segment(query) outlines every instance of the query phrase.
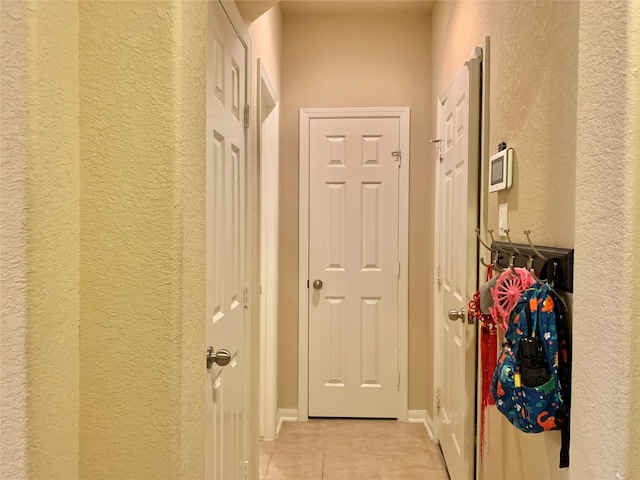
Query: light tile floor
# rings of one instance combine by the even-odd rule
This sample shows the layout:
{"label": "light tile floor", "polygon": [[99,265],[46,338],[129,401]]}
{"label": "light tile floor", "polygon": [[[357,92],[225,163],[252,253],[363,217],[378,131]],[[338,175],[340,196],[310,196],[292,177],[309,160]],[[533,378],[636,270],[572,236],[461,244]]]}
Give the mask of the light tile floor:
{"label": "light tile floor", "polygon": [[261,446],[260,480],[449,480],[446,470],[436,447],[429,439],[423,425],[402,423],[392,420],[313,419],[306,422],[285,422],[278,438],[275,442],[262,441]]}

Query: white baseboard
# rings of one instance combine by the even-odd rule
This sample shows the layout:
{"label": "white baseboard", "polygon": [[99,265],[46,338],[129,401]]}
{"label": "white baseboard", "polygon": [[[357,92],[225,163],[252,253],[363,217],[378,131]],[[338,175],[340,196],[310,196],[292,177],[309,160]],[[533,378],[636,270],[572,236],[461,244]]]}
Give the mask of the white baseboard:
{"label": "white baseboard", "polygon": [[[409,423],[419,423],[423,425],[430,439],[434,440],[433,432],[432,421],[430,416],[426,410],[409,410],[407,417]],[[278,436],[284,422],[295,422],[299,420],[298,409],[278,409],[277,416],[277,422],[276,439]]]}
{"label": "white baseboard", "polygon": [[298,421],[298,409],[278,409],[277,416],[277,422],[276,439],[279,434],[282,427],[283,422],[293,422]]}
{"label": "white baseboard", "polygon": [[422,423],[430,439],[434,441],[433,428],[433,423],[431,418],[427,410],[408,410],[408,423]]}

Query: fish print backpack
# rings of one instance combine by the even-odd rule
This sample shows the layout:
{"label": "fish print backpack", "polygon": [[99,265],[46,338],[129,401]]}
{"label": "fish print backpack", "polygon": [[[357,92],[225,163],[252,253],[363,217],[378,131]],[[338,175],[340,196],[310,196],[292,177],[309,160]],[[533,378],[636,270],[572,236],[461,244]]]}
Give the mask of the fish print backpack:
{"label": "fish print backpack", "polygon": [[570,383],[570,352],[566,324],[566,317],[562,301],[547,283],[535,282],[522,296],[511,312],[505,338],[491,384],[491,390],[498,409],[517,428],[529,434],[552,430],[562,430],[562,445],[560,455],[560,468],[569,467],[569,412],[571,388]]}

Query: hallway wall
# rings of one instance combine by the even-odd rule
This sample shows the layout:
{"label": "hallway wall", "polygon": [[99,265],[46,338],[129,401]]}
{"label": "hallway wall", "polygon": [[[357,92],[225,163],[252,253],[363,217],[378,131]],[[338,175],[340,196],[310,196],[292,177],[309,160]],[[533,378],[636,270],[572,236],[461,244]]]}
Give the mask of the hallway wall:
{"label": "hallway wall", "polygon": [[26,478],[78,479],[79,444],[78,439],[79,393],[78,378],[80,365],[78,353],[79,303],[79,263],[78,218],[79,173],[78,76],[72,73],[78,71],[78,3],[74,1],[22,2],[1,3],[2,81],[1,239],[2,243],[0,262],[1,279],[0,392],[1,398],[0,477],[15,480]]}
{"label": "hallway wall", "polygon": [[[578,2],[525,2],[461,1],[457,2],[437,2],[433,12],[433,92],[430,104],[435,105],[437,96],[461,67],[474,46],[479,45],[486,35],[490,35],[489,154],[497,152],[498,143],[504,141],[515,150],[514,184],[510,190],[488,195],[487,226],[497,232],[498,203],[509,203],[508,221],[514,242],[527,242],[522,230],[531,228],[533,240],[538,244],[573,248],[574,242],[578,32]],[[484,457],[482,476],[492,480],[518,478],[523,480],[554,479],[568,478],[568,471],[558,469],[560,433],[552,432],[541,435],[528,435],[515,429],[492,407],[487,416]],[[436,133],[434,112],[432,133]]]}
{"label": "hallway wall", "polygon": [[298,137],[299,108],[336,107],[411,106],[409,285],[409,409],[427,409],[433,376],[426,369],[431,355],[432,293],[429,280],[432,271],[433,213],[430,208],[433,195],[432,149],[429,143],[431,124],[429,99],[430,91],[430,15],[426,12],[370,13],[362,10],[357,13],[342,11],[338,13],[315,12],[311,14],[283,10],[283,58],[281,111],[280,220],[278,375],[278,407],[297,409],[298,345]]}
{"label": "hallway wall", "polygon": [[[572,407],[572,479],[595,478],[640,478],[638,422],[640,418],[640,316],[640,206],[640,80],[637,75],[640,64],[640,2],[584,2],[580,8],[580,34],[578,100],[578,161],[576,173],[576,250],[575,267],[580,273],[575,286],[574,346],[573,355],[574,367]],[[613,268],[600,268],[609,264]]]}
{"label": "hallway wall", "polygon": [[156,478],[204,478],[205,271],[205,98],[207,14],[205,1],[173,2],[138,1],[134,2],[93,1],[80,3],[80,42],[79,47],[81,170],[80,235],[81,315],[80,370],[80,477],[93,479]]}
{"label": "hallway wall", "polygon": [[[634,216],[635,220],[632,238],[632,247],[634,262],[633,277],[631,281],[631,285],[640,285],[640,160],[636,157],[634,177],[636,177],[634,199],[630,205],[635,205]],[[631,382],[631,414],[629,423],[630,437],[630,452],[640,452],[640,435],[632,434],[634,426],[640,425],[640,386],[638,382]],[[631,371],[630,378],[635,379],[640,378],[640,324],[637,320],[632,322],[631,343]],[[636,76],[636,97],[635,116],[636,122],[634,141],[636,146],[635,153],[640,156],[640,82]],[[640,478],[640,455],[632,455],[629,470],[630,477]],[[636,3],[634,12],[635,34],[636,41],[640,42],[640,4]],[[635,288],[633,292],[633,302],[631,308],[632,312],[640,312],[640,289]],[[636,49],[636,66],[640,62]]]}

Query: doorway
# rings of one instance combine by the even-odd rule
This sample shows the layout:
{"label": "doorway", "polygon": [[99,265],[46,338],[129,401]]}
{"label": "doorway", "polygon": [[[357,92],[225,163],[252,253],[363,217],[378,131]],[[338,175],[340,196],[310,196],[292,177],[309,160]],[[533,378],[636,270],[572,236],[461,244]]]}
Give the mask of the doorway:
{"label": "doorway", "polygon": [[265,440],[274,440],[277,434],[277,330],[278,308],[278,232],[279,225],[278,214],[279,190],[279,113],[278,99],[265,68],[260,59],[258,59],[257,71],[258,75],[257,97],[258,109],[258,166],[259,188],[260,255],[260,436]]}
{"label": "doorway", "polygon": [[306,419],[310,416],[348,417],[407,418],[408,226],[409,108],[374,109],[355,108],[351,109],[302,109],[300,113],[300,250],[299,401],[299,419]]}

